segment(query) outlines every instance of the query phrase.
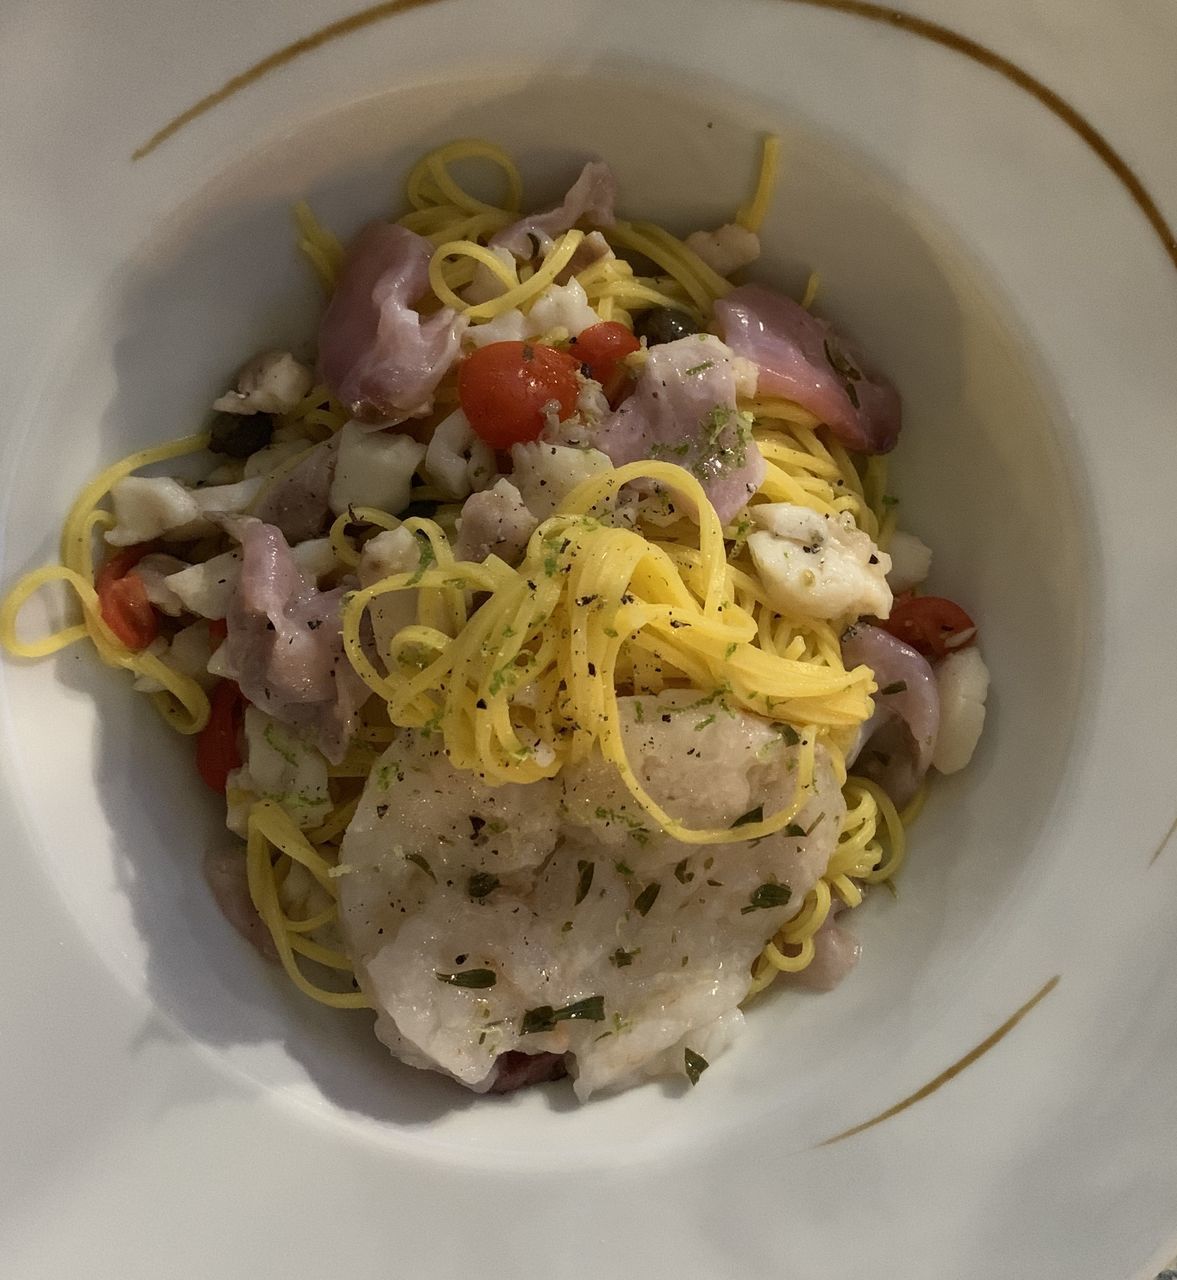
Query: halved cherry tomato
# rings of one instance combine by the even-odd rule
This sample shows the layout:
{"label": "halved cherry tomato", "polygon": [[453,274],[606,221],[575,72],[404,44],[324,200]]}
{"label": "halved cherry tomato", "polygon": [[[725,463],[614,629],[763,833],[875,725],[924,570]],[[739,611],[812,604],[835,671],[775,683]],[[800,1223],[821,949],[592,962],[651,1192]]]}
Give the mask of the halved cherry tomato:
{"label": "halved cherry tomato", "polygon": [[95,583],[102,618],[122,643],[132,650],[142,650],[152,643],[159,631],[158,618],[149,600],[144,582],[132,569],[150,549],[147,543],[127,548],[108,559],[98,572]]}
{"label": "halved cherry tomato", "polygon": [[879,623],[880,627],[927,657],[941,658],[953,650],[965,647],[975,639],[976,628],[972,619],[960,606],[945,598],[932,596],[916,597],[904,592],[895,601],[889,618]]}
{"label": "halved cherry tomato", "polygon": [[210,698],[210,714],[208,722],[197,737],[197,767],[202,779],[209,788],[222,794],[226,791],[228,773],[242,765],[242,756],[239,745],[239,734],[243,719],[246,700],[235,682],[222,680],[215,688]]}
{"label": "halved cherry tomato", "polygon": [[579,392],[579,363],[573,356],[546,346],[514,341],[488,344],[465,358],[458,371],[458,388],[461,407],[475,432],[490,445],[498,449],[537,438],[545,425],[544,408],[554,402],[562,419],[571,415]]}
{"label": "halved cherry tomato", "polygon": [[617,322],[605,321],[589,327],[571,340],[569,350],[588,370],[590,376],[601,384],[611,407],[616,407],[625,397],[634,380],[622,362],[625,357],[640,349],[640,341],[623,325]]}

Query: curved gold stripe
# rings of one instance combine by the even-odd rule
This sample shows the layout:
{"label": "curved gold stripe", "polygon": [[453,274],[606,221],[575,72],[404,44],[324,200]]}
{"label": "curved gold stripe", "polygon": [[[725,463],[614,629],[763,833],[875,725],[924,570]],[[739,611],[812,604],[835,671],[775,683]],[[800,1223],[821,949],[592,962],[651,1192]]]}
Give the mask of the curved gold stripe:
{"label": "curved gold stripe", "polygon": [[861,0],[787,0],[792,3],[842,12],[906,31],[962,54],[971,60],[997,73],[1032,96],[1078,135],[1096,154],[1128,191],[1159,237],[1173,265],[1177,268],[1177,238],[1153,199],[1128,164],[1099,131],[1072,106],[1042,82],[1013,62],[985,46],[944,26],[895,9]]}
{"label": "curved gold stripe", "polygon": [[1171,826],[1151,857],[1148,865],[1151,867],[1159,858],[1177,831],[1177,818],[1175,818]]}
{"label": "curved gold stripe", "polygon": [[[1159,237],[1173,265],[1177,269],[1177,238],[1156,204],[1133,170],[1097,129],[1073,107],[1034,76],[995,51],[944,26],[889,7],[862,0],[784,0],[789,3],[837,11],[902,30],[959,53],[998,74],[1033,97],[1078,135],[1094,152],[1123,185]],[[430,4],[437,0],[387,0],[327,25],[309,35],[287,45],[243,71],[166,124],[132,153],[132,160],[142,159],[186,125],[266,74],[331,41],[385,20],[399,13]]]}
{"label": "curved gold stripe", "polygon": [[171,120],[132,153],[132,161],[143,158],[183,127],[263,76],[331,41],[377,23],[396,14],[431,4],[437,0],[386,0],[381,3],[329,24],[311,34],[290,43],[231,78],[220,87]]}
{"label": "curved gold stripe", "polygon": [[863,1132],[904,1111],[918,1102],[926,1098],[975,1062],[997,1044],[1041,1001],[1057,986],[1061,975],[1055,975],[1032,997],[982,1042],[920,1089],[871,1119],[858,1124],[819,1143],[819,1147],[829,1146]]}

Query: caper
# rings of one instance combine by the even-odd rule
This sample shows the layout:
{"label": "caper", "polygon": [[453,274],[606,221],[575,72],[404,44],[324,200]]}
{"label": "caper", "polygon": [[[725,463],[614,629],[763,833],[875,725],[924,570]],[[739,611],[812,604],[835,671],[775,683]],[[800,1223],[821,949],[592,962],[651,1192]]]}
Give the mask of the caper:
{"label": "caper", "polygon": [[214,415],[210,427],[210,451],[239,459],[247,458],[271,443],[274,427],[271,414],[261,413],[242,415],[219,412]]}
{"label": "caper", "polygon": [[665,307],[656,307],[639,314],[635,321],[635,331],[639,337],[645,337],[648,346],[666,343],[700,332],[700,326],[689,312],[675,308]]}

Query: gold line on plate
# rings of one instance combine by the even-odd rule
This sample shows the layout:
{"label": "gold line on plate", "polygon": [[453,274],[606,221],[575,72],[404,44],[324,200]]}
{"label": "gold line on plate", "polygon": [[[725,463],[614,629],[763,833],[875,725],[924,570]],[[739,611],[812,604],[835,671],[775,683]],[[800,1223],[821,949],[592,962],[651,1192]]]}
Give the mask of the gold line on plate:
{"label": "gold line on plate", "polygon": [[436,0],[387,0],[333,22],[308,35],[286,45],[231,78],[220,87],[171,120],[132,153],[132,161],[143,158],[186,125],[267,74],[334,40],[398,14],[436,2]]}
{"label": "gold line on plate", "polygon": [[1127,190],[1159,237],[1173,265],[1177,269],[1177,236],[1142,183],[1127,163],[1100,132],[1069,103],[1026,70],[986,46],[947,27],[896,9],[862,0],[786,0],[791,3],[838,11],[903,30],[955,51],[1002,76],[1016,86],[1029,93],[1078,135],[1097,155]]}
{"label": "gold line on plate", "polygon": [[1151,857],[1148,864],[1150,867],[1155,864],[1170,842],[1177,830],[1177,818],[1175,818],[1172,824],[1154,852]]}
{"label": "gold line on plate", "polygon": [[1061,975],[1056,975],[1045,983],[1043,987],[993,1032],[974,1048],[921,1088],[872,1118],[849,1128],[819,1143],[818,1148],[829,1146],[861,1133],[902,1112],[931,1095],[994,1047],[1058,985]]}

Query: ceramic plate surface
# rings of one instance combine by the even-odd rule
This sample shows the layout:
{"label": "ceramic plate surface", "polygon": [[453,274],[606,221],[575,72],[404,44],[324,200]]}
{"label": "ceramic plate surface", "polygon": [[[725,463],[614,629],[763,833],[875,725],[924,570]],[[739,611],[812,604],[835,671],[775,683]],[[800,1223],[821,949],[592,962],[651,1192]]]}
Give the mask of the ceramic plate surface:
{"label": "ceramic plate surface", "polygon": [[829,996],[777,995],[753,1007],[745,1035],[690,1093],[656,1084],[579,1108],[559,1088],[482,1101],[386,1058],[364,1016],[312,1008],[240,944],[206,896],[198,866],[220,817],[195,784],[188,749],[86,651],[0,669],[5,884],[0,1221],[5,1276],[110,1278],[588,1276],[1124,1280],[1153,1274],[1177,1238],[1177,1002],[1172,979],[1177,741],[1174,405],[1177,401],[1177,153],[1172,152],[1177,14],[1161,0],[1098,4],[924,1],[908,20],[854,1],[528,5],[519,0],[385,4],[349,25],[347,3],[9,3],[1,20],[0,359],[6,388],[0,473],[3,582],[52,555],[61,514],[85,477],[130,449],[189,431],[227,372],[258,346],[306,341],[319,299],[294,250],[290,204],[303,197],[343,236],[383,212],[421,150],[457,135],[483,134],[519,155],[533,205],[557,193],[591,153],[614,163],[625,210],[683,231],[724,221],[746,196],[762,131],[783,136],[783,165],[758,274],[793,290],[818,269],[823,310],[853,332],[904,392],[907,425],[891,471],[907,525],[937,549],[933,582],[980,618],[994,687],[985,738],[971,769],[934,787],[895,900],[879,894],[857,918],[866,954],[852,977]]}

